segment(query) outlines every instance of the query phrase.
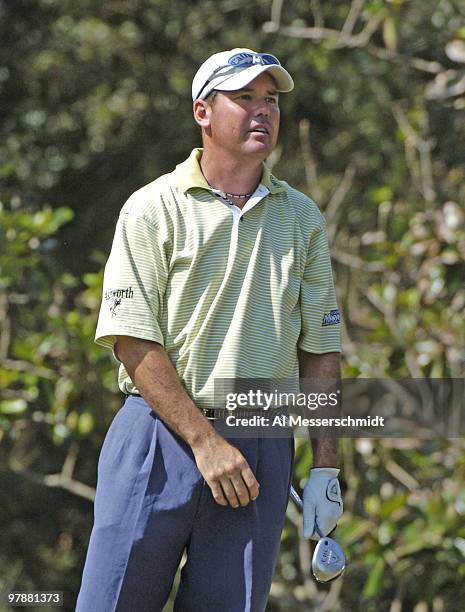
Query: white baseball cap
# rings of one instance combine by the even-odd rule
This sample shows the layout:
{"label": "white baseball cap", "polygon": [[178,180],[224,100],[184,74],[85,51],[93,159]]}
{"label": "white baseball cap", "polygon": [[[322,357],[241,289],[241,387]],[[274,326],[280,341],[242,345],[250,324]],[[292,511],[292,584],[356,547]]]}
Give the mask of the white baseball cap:
{"label": "white baseball cap", "polygon": [[292,77],[281,65],[279,61],[275,56],[264,53],[258,53],[248,48],[236,48],[231,50],[213,54],[201,65],[194,77],[192,84],[192,96],[193,100],[206,98],[213,90],[228,91],[234,91],[242,88],[264,72],[268,72],[273,77],[280,92],[289,92],[295,87]]}

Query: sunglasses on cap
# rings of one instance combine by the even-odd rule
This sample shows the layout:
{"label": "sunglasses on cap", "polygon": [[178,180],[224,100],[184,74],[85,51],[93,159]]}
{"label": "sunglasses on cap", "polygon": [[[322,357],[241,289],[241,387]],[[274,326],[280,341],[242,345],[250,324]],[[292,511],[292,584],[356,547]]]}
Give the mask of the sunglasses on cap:
{"label": "sunglasses on cap", "polygon": [[233,56],[228,60],[228,64],[229,64],[235,67],[240,67],[252,65],[256,64],[265,65],[280,65],[279,60],[274,56],[270,54],[265,54],[245,52],[241,52]]}
{"label": "sunglasses on cap", "polygon": [[221,76],[225,76],[230,72],[234,72],[235,69],[249,67],[255,65],[281,65],[278,59],[271,54],[261,53],[242,52],[236,54],[230,58],[229,57],[228,63],[215,69],[208,80],[204,84],[198,93],[196,98],[199,98],[205,89],[213,79],[221,73]]}

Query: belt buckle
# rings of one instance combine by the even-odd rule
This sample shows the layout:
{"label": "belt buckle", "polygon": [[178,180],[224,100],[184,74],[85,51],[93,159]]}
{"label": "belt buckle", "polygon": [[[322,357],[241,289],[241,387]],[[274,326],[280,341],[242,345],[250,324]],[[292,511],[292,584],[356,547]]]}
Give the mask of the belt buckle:
{"label": "belt buckle", "polygon": [[214,420],[218,418],[218,416],[214,413],[216,412],[215,409],[209,408],[202,408],[201,411],[204,416],[208,419],[210,420]]}

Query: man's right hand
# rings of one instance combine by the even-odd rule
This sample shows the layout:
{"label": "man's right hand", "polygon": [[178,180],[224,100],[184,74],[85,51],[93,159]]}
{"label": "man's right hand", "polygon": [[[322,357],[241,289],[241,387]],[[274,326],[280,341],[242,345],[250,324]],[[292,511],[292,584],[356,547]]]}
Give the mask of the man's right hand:
{"label": "man's right hand", "polygon": [[246,505],[257,498],[259,493],[259,485],[248,463],[240,451],[215,432],[208,436],[198,445],[192,447],[197,466],[212,492],[213,497],[218,504],[224,506],[230,505],[234,508]]}
{"label": "man's right hand", "polygon": [[216,432],[209,421],[200,411],[186,391],[164,348],[160,345],[154,342],[128,336],[116,336],[115,353],[125,366],[126,370],[142,396],[164,422],[186,441],[192,449],[198,468],[211,490],[216,503],[225,506],[229,505],[235,508],[246,505],[258,497],[259,485],[244,456]]}

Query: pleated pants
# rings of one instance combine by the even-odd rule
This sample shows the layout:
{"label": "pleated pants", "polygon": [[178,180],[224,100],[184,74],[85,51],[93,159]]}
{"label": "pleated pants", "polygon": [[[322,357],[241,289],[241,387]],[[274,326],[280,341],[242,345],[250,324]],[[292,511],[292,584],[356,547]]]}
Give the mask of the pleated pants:
{"label": "pleated pants", "polygon": [[107,433],[100,453],[93,525],[76,608],[76,612],[161,612],[168,599],[184,550],[188,559],[183,567],[174,607],[175,612],[261,612],[265,610],[278,553],[290,488],[294,448],[293,437],[265,438],[228,438],[245,456],[260,485],[259,497],[245,507],[234,508],[217,505],[196,465],[190,447],[164,423],[141,397],[130,396],[117,413]]}

